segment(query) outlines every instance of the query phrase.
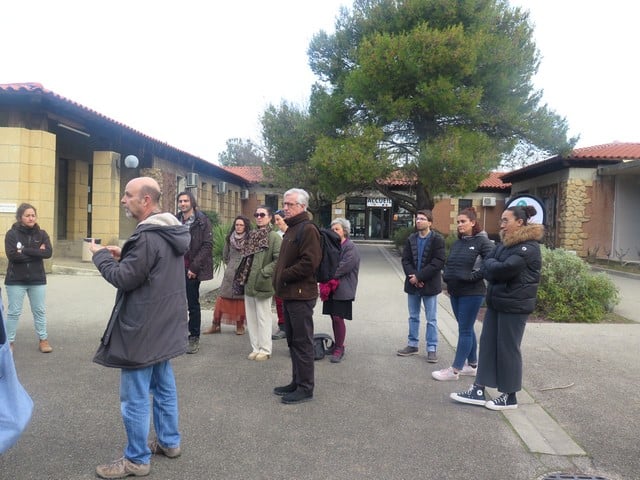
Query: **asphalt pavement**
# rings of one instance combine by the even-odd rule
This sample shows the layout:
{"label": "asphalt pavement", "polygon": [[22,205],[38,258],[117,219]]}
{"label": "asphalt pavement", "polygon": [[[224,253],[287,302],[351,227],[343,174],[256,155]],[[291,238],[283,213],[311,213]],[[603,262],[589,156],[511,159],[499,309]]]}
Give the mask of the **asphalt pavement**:
{"label": "asphalt pavement", "polygon": [[[315,400],[298,405],[283,405],[271,390],[290,381],[290,363],[285,340],[274,341],[274,357],[263,363],[245,359],[250,350],[248,335],[237,336],[231,326],[223,326],[223,334],[202,336],[200,353],[176,358],[174,364],[179,392],[183,455],[176,459],[153,457],[150,479],[401,479],[476,480],[492,479],[535,480],[565,473],[577,478],[640,479],[640,405],[636,397],[639,381],[640,309],[636,308],[639,280],[613,276],[624,297],[617,311],[637,323],[596,325],[529,323],[523,340],[525,390],[519,396],[520,408],[505,413],[452,402],[448,393],[468,388],[471,379],[440,383],[431,378],[431,371],[451,365],[456,341],[456,327],[447,296],[440,296],[438,320],[440,332],[439,364],[427,364],[422,342],[420,356],[398,357],[394,352],[407,344],[407,310],[399,259],[394,250],[381,245],[359,245],[362,257],[358,295],[354,307],[354,320],[347,323],[346,356],[341,364],[317,361]],[[95,465],[121,457],[125,439],[119,408],[119,371],[98,366],[91,361],[112,308],[115,290],[88,264],[56,268],[48,277],[48,328],[53,354],[39,353],[27,301],[18,329],[14,356],[20,379],[35,401],[35,411],[30,425],[16,446],[0,457],[0,479],[95,479]],[[320,301],[315,314],[316,332],[332,332],[329,318],[322,315]],[[202,291],[218,287],[218,278],[203,284]],[[202,326],[208,326],[213,312],[204,310]]]}

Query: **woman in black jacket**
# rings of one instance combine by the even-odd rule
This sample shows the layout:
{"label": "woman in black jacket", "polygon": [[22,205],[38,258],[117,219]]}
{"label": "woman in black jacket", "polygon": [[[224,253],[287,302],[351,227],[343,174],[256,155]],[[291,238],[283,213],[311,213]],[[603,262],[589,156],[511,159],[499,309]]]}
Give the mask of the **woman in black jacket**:
{"label": "woman in black jacket", "polygon": [[[517,206],[506,209],[502,214],[500,232],[502,243],[484,260],[482,273],[489,283],[486,300],[488,308],[485,315],[480,341],[479,361],[476,382],[467,392],[451,393],[451,399],[464,403],[485,406],[492,410],[517,409],[516,392],[522,389],[522,358],[520,349],[527,318],[535,307],[542,262],[539,242],[543,239],[544,227],[538,224],[528,224],[528,220],[537,213],[533,206]],[[492,400],[486,401],[484,391],[485,386],[497,388],[501,395]]]}
{"label": "woman in black jacket", "polygon": [[22,311],[25,293],[28,297],[33,317],[35,329],[39,339],[39,350],[43,353],[49,353],[53,350],[48,341],[45,312],[46,278],[43,260],[52,257],[52,246],[47,232],[39,227],[36,221],[36,208],[29,204],[23,202],[16,211],[16,222],[6,234],[5,239],[5,250],[8,260],[8,266],[5,281],[8,300],[7,320],[6,324],[8,337],[12,350],[16,334],[17,324]]}
{"label": "woman in black jacket", "polygon": [[443,278],[447,285],[447,289],[452,307],[458,326],[458,339],[455,357],[451,367],[432,372],[432,377],[439,381],[456,380],[461,376],[475,376],[477,367],[477,343],[474,326],[482,302],[486,293],[486,289],[480,268],[482,260],[493,250],[494,246],[478,223],[475,209],[471,207],[463,210],[458,214],[457,221],[458,239],[452,246],[445,265]]}

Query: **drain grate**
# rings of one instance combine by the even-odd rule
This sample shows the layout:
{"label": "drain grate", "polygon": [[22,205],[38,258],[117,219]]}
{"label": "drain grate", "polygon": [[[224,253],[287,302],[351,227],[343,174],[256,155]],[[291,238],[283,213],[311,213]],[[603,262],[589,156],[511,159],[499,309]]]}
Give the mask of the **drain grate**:
{"label": "drain grate", "polygon": [[600,476],[577,474],[557,473],[553,473],[547,475],[539,480],[609,480],[604,477]]}

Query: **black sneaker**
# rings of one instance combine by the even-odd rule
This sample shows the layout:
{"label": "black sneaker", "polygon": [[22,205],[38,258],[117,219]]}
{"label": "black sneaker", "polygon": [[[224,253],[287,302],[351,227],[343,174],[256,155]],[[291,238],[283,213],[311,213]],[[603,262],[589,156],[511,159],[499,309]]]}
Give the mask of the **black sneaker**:
{"label": "black sneaker", "polygon": [[450,394],[450,398],[458,402],[467,404],[478,405],[484,406],[486,402],[486,396],[485,398],[484,388],[478,386],[474,384],[466,392],[452,393]]}
{"label": "black sneaker", "polygon": [[287,384],[289,385],[283,386],[275,387],[273,391],[274,394],[279,396],[283,396],[296,390],[297,386],[296,384],[292,382],[293,383]]}
{"label": "black sneaker", "polygon": [[503,393],[498,397],[494,399],[490,400],[485,403],[485,407],[492,410],[502,410],[515,409],[518,407],[517,400],[514,395],[511,399],[507,393]]}
{"label": "black sneaker", "polygon": [[419,351],[418,347],[416,347],[406,346],[406,347],[402,349],[397,351],[397,355],[400,356],[406,356],[417,355]]}
{"label": "black sneaker", "polygon": [[309,401],[313,399],[313,392],[307,392],[297,387],[296,390],[283,396],[281,402],[287,404],[295,404],[304,402]]}

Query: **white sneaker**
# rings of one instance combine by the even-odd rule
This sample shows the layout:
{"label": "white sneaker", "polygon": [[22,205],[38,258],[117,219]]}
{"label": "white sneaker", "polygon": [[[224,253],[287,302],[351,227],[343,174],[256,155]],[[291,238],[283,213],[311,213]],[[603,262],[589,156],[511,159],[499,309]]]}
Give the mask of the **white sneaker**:
{"label": "white sneaker", "polygon": [[444,369],[432,372],[432,376],[435,380],[444,381],[450,381],[459,379],[459,374],[454,371],[452,367],[449,367]]}
{"label": "white sneaker", "polygon": [[459,374],[463,376],[476,376],[477,371],[477,367],[473,367],[467,364],[465,364]]}

